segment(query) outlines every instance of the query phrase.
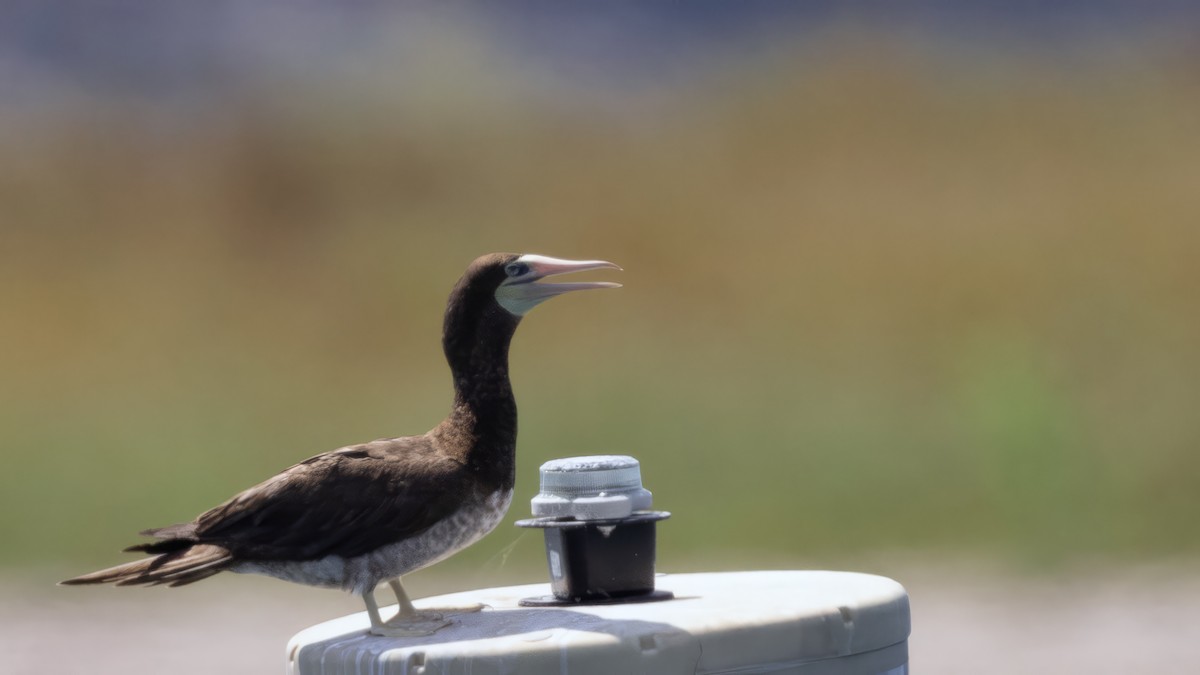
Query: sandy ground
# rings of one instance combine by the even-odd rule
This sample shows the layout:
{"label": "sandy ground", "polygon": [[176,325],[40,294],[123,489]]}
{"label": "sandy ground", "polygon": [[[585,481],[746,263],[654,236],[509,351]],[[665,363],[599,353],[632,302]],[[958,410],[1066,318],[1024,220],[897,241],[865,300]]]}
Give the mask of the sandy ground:
{"label": "sandy ground", "polygon": [[[916,674],[1083,673],[1090,675],[1142,673],[1200,673],[1200,569],[1191,574],[1178,568],[1150,568],[1035,579],[952,569],[894,574],[910,591],[914,629],[910,642],[911,669]],[[47,588],[43,583],[11,580],[0,585],[0,672],[16,675],[39,673],[92,673],[252,674],[284,672],[286,642],[292,634],[309,625],[362,609],[354,598],[334,592],[300,588],[272,581],[233,576],[182,589]],[[414,596],[454,590],[444,582],[424,582],[416,578]]]}

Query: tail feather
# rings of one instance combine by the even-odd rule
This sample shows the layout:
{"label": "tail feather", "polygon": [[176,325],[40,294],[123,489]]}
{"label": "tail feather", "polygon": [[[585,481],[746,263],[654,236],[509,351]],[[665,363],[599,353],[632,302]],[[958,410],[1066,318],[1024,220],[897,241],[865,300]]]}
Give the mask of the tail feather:
{"label": "tail feather", "polygon": [[170,587],[177,587],[187,585],[206,579],[219,573],[221,569],[199,571],[191,576],[173,581],[167,584]]}
{"label": "tail feather", "polygon": [[166,540],[133,545],[123,549],[123,552],[142,552],[154,554],[168,553],[186,550],[196,545],[196,541],[183,539],[168,539]]}
{"label": "tail feather", "polygon": [[195,541],[196,522],[186,522],[158,528],[152,528],[144,530],[139,533],[143,536],[148,536],[160,539],[185,539]]}
{"label": "tail feather", "polygon": [[60,582],[64,585],[77,585],[113,583],[119,586],[167,584],[173,586],[183,585],[209,577],[227,568],[232,561],[232,554],[224,547],[208,544],[193,544],[189,547],[169,551],[147,558],[127,563]]}

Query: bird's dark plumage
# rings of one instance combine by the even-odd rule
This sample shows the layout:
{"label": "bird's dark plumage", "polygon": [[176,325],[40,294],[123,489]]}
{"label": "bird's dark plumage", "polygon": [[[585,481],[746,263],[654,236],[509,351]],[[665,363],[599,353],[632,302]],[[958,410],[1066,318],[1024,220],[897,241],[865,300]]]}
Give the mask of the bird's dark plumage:
{"label": "bird's dark plumage", "polygon": [[546,276],[615,265],[601,261],[566,261],[534,255],[492,254],[476,259],[457,283],[448,300],[443,329],[443,347],[454,379],[455,399],[449,416],[425,435],[377,440],[316,455],[245,491],[189,522],[141,532],[158,540],[126,548],[153,556],[68,580],[63,584],[185,585],[224,571],[260,573],[310,585],[340,587],[363,594],[375,624],[378,618],[371,593],[376,585],[447,557],[487,533],[500,520],[509,503],[515,479],[516,405],[509,379],[507,358],[510,341],[524,313],[544,300],[567,291],[616,286],[608,283],[535,283]]}

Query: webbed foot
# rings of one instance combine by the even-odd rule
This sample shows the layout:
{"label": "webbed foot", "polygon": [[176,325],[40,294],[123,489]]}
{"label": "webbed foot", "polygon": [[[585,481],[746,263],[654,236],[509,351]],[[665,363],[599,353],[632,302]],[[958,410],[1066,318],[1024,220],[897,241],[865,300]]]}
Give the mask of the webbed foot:
{"label": "webbed foot", "polygon": [[442,628],[449,626],[452,622],[439,613],[421,611],[413,614],[398,616],[384,623],[372,625],[368,632],[373,635],[392,637],[419,637],[431,635]]}
{"label": "webbed foot", "polygon": [[445,615],[477,613],[490,606],[480,603],[474,603],[474,604],[450,607],[438,607],[419,610],[423,613],[427,612]]}

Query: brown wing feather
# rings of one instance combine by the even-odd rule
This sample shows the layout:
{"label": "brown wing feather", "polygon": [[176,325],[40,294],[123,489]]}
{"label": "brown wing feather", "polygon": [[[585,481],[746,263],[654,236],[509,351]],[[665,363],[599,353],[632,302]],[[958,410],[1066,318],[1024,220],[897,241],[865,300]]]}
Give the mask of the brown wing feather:
{"label": "brown wing feather", "polygon": [[313,559],[332,554],[354,557],[423,531],[462,504],[467,469],[460,463],[437,453],[425,436],[380,440],[315,456],[242,493],[197,518],[193,535],[196,541],[221,545],[241,560]]}

